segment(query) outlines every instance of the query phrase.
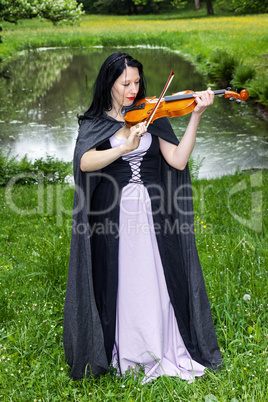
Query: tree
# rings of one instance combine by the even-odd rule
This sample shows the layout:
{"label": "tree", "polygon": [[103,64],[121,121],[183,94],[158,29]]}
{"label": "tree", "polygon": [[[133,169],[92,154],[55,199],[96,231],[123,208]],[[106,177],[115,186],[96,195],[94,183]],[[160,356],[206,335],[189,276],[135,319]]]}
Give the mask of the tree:
{"label": "tree", "polygon": [[212,4],[212,0],[206,0],[207,12],[208,15],[214,15],[214,13]]}
{"label": "tree", "polygon": [[78,4],[76,0],[48,0],[44,1],[40,0],[1,0],[0,7],[0,19],[13,23],[17,23],[21,19],[30,19],[38,16],[52,21],[55,25],[56,24],[61,21],[73,23],[82,15],[82,4]]}
{"label": "tree", "polygon": [[195,0],[195,5],[196,9],[200,9],[200,0]]}

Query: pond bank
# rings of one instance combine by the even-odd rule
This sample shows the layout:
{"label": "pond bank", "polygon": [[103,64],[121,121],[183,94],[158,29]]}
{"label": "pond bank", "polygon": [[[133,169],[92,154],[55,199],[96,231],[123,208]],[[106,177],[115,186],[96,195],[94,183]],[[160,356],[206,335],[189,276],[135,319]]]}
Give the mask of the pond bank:
{"label": "pond bank", "polygon": [[[40,47],[62,46],[73,47],[89,47],[96,46],[111,47],[115,46],[128,47],[141,45],[163,47],[177,52],[192,63],[196,69],[206,75],[208,74],[210,56],[218,49],[224,49],[231,55],[243,60],[244,65],[254,67],[256,71],[256,77],[248,83],[248,89],[252,98],[259,99],[264,105],[268,97],[267,74],[268,59],[266,55],[267,51],[266,35],[268,22],[268,14],[236,17],[210,17],[186,19],[176,19],[158,16],[140,16],[136,17],[120,16],[86,16],[82,18],[80,25],[72,27],[61,26],[55,27],[49,22],[35,19],[31,21],[27,20],[23,21],[14,27],[7,23],[3,22],[3,42],[0,46],[0,59],[2,59],[2,73],[5,73],[6,58],[16,55],[22,50]],[[207,77],[208,84],[212,77]]]}
{"label": "pond bank", "polygon": [[[117,48],[90,48],[84,49],[64,48],[52,49],[42,48],[27,53],[8,65],[8,69],[12,79],[0,82],[0,102],[3,106],[0,111],[0,147],[7,152],[11,149],[11,155],[21,158],[26,154],[31,161],[49,156],[69,162],[72,158],[78,126],[76,115],[84,112],[90,103],[91,90],[98,70],[102,63]],[[217,96],[212,107],[207,110],[201,121],[193,154],[194,161],[203,160],[199,172],[199,177],[217,177],[235,172],[237,168],[268,167],[268,162],[265,155],[268,124],[258,116],[256,109],[249,100],[239,105]],[[171,69],[176,73],[167,94],[187,89],[198,90],[207,87],[203,76],[197,72],[193,66],[174,52],[162,49],[134,48],[120,48],[143,63],[147,84],[147,96],[159,96]],[[177,136],[181,138],[188,123],[190,115],[169,119]]]}

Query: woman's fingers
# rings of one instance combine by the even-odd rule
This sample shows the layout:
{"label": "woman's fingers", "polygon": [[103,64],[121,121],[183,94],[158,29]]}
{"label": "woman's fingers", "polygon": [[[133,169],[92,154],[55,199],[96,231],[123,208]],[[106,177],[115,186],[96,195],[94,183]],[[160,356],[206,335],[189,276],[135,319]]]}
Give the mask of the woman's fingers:
{"label": "woman's fingers", "polygon": [[127,146],[128,152],[129,152],[138,148],[140,141],[141,137],[147,132],[146,127],[144,123],[140,123],[136,125],[131,127],[130,130],[130,134],[125,144]]}
{"label": "woman's fingers", "polygon": [[214,100],[214,92],[209,88],[205,91],[196,92],[194,95],[196,103],[197,104],[194,110],[195,111],[201,113],[209,106],[213,104]]}
{"label": "woman's fingers", "polygon": [[213,103],[214,99],[214,93],[209,87],[206,91],[202,91],[198,92],[195,93],[194,96],[196,98],[202,99],[204,102]]}
{"label": "woman's fingers", "polygon": [[142,122],[135,125],[135,131],[136,129],[135,135],[138,137],[142,137],[147,131],[147,130],[146,126],[144,122]]}

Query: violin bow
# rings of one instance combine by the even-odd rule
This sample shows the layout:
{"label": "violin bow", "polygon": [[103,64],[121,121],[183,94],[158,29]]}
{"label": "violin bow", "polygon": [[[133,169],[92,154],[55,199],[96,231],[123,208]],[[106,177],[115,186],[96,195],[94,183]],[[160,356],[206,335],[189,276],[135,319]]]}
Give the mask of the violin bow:
{"label": "violin bow", "polygon": [[167,81],[161,94],[152,111],[145,121],[146,128],[148,128],[149,125],[158,107],[166,92],[175,74],[172,70]]}

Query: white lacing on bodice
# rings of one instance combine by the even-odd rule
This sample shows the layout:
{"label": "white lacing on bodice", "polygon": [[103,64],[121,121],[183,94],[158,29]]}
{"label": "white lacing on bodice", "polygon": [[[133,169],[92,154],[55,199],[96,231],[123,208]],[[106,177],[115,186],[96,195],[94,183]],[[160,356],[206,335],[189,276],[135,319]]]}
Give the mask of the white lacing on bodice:
{"label": "white lacing on bodice", "polygon": [[143,182],[141,179],[140,169],[141,163],[142,160],[147,151],[141,153],[139,152],[138,152],[134,154],[127,154],[122,156],[122,159],[127,161],[128,162],[129,162],[132,172],[132,176],[130,180],[129,179],[129,183],[138,183],[142,184]]}

